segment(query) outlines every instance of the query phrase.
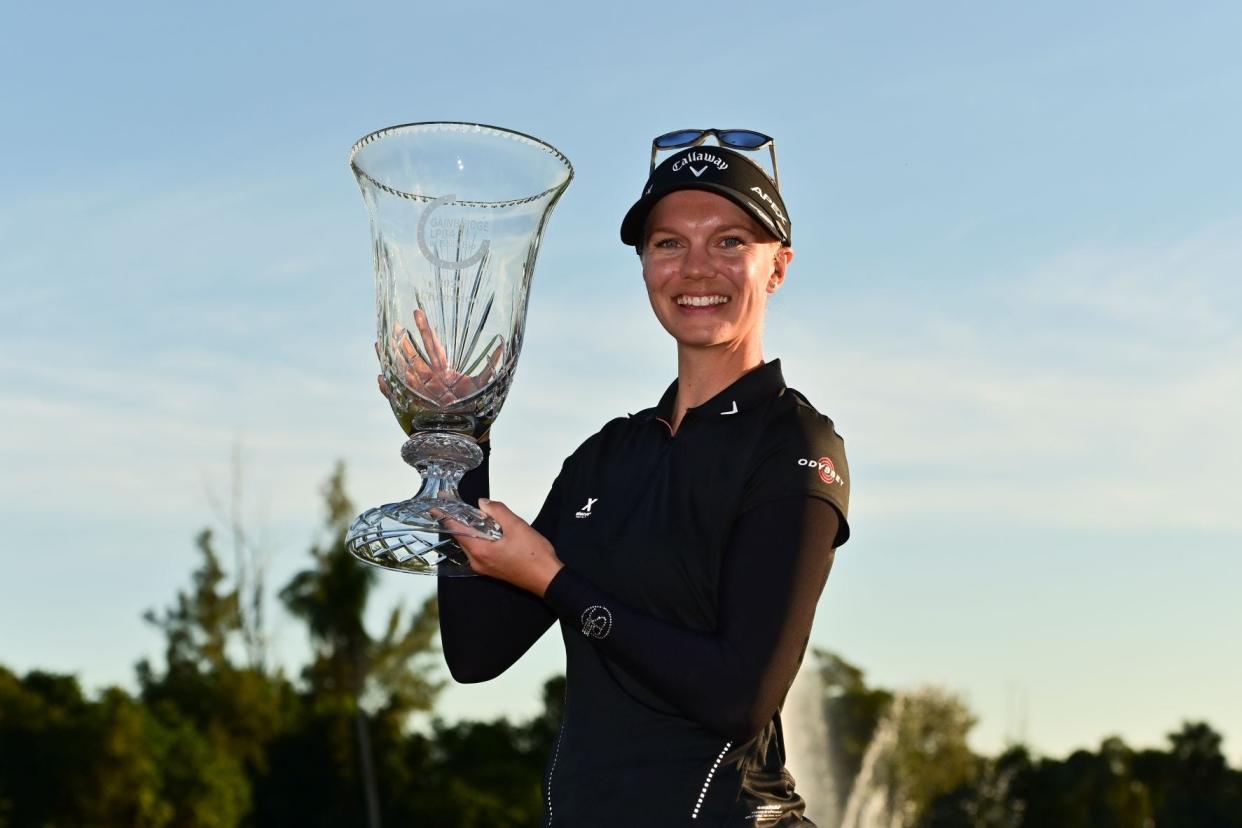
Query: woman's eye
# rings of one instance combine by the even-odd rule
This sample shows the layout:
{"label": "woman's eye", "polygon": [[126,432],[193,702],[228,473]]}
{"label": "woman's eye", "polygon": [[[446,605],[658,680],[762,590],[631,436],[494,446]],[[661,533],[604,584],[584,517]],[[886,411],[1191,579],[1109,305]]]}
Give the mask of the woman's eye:
{"label": "woman's eye", "polygon": [[657,239],[652,241],[652,246],[659,248],[672,248],[677,246],[677,240],[673,238],[669,237],[667,238]]}
{"label": "woman's eye", "polygon": [[739,247],[745,244],[745,241],[741,238],[737,236],[729,236],[721,239],[721,245],[725,247]]}

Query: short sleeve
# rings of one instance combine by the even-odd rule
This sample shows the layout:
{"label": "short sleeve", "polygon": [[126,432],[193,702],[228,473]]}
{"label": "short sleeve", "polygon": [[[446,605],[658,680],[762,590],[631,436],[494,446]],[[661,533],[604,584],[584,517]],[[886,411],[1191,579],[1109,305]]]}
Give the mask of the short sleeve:
{"label": "short sleeve", "polygon": [[850,489],[850,478],[843,439],[837,432],[831,420],[807,406],[801,406],[795,410],[786,412],[768,424],[750,465],[739,511],[743,513],[759,505],[781,498],[808,496],[823,500],[834,507],[840,515],[839,528],[832,547],[839,547],[848,540],[850,532],[847,520]]}

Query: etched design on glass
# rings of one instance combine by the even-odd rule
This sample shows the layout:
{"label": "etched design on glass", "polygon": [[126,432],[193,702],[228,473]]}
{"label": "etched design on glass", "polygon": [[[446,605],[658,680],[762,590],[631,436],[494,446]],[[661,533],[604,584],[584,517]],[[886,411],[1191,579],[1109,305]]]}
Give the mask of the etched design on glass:
{"label": "etched design on glass", "polygon": [[478,442],[485,439],[508,394],[521,348],[530,287],[539,245],[551,211],[574,175],[569,161],[552,146],[521,133],[478,124],[422,123],[386,128],[363,138],[351,149],[350,162],[370,216],[376,291],[377,349],[383,381],[393,414],[408,436],[401,456],[423,476],[423,486],[414,498],[366,510],[350,529],[346,546],[361,560],[392,569],[442,575],[473,574],[460,547],[447,536],[453,534],[499,538],[499,526],[480,511],[461,501],[456,488],[463,474],[483,461]]}

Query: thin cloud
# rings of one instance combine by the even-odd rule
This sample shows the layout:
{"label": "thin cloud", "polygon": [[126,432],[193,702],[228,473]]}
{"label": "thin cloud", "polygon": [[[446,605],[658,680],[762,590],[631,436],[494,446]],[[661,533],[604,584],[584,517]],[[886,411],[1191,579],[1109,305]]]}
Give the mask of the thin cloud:
{"label": "thin cloud", "polygon": [[[952,516],[963,510],[1001,521],[1109,528],[1144,526],[1242,531],[1242,515],[1233,502],[1235,469],[1242,463],[1242,441],[1236,438],[1236,423],[1242,412],[1242,318],[1237,277],[1242,264],[1242,222],[1229,222],[1162,248],[1073,251],[1056,258],[993,299],[1000,325],[984,311],[964,310],[961,318],[926,320],[921,326],[865,332],[862,342],[846,349],[808,324],[789,331],[791,374],[821,407],[829,400],[855,460],[857,509],[887,515]],[[1054,338],[1056,348],[1030,347]],[[813,354],[832,354],[826,366]]]}

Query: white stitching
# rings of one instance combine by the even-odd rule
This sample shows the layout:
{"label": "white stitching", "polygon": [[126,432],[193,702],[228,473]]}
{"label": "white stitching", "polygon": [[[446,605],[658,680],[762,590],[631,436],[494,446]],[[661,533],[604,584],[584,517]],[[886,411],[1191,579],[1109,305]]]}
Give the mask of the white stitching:
{"label": "white stitching", "polygon": [[696,803],[692,809],[691,819],[697,820],[702,805],[715,773],[728,750],[731,746],[733,742],[729,741],[724,746],[716,758],[706,777]]}
{"label": "white stitching", "polygon": [[546,788],[547,821],[546,825],[550,826],[553,814],[552,801],[552,784],[553,776],[559,755],[559,748],[562,740],[567,712],[563,704],[561,725],[558,731],[558,735],[551,764],[548,772]]}

